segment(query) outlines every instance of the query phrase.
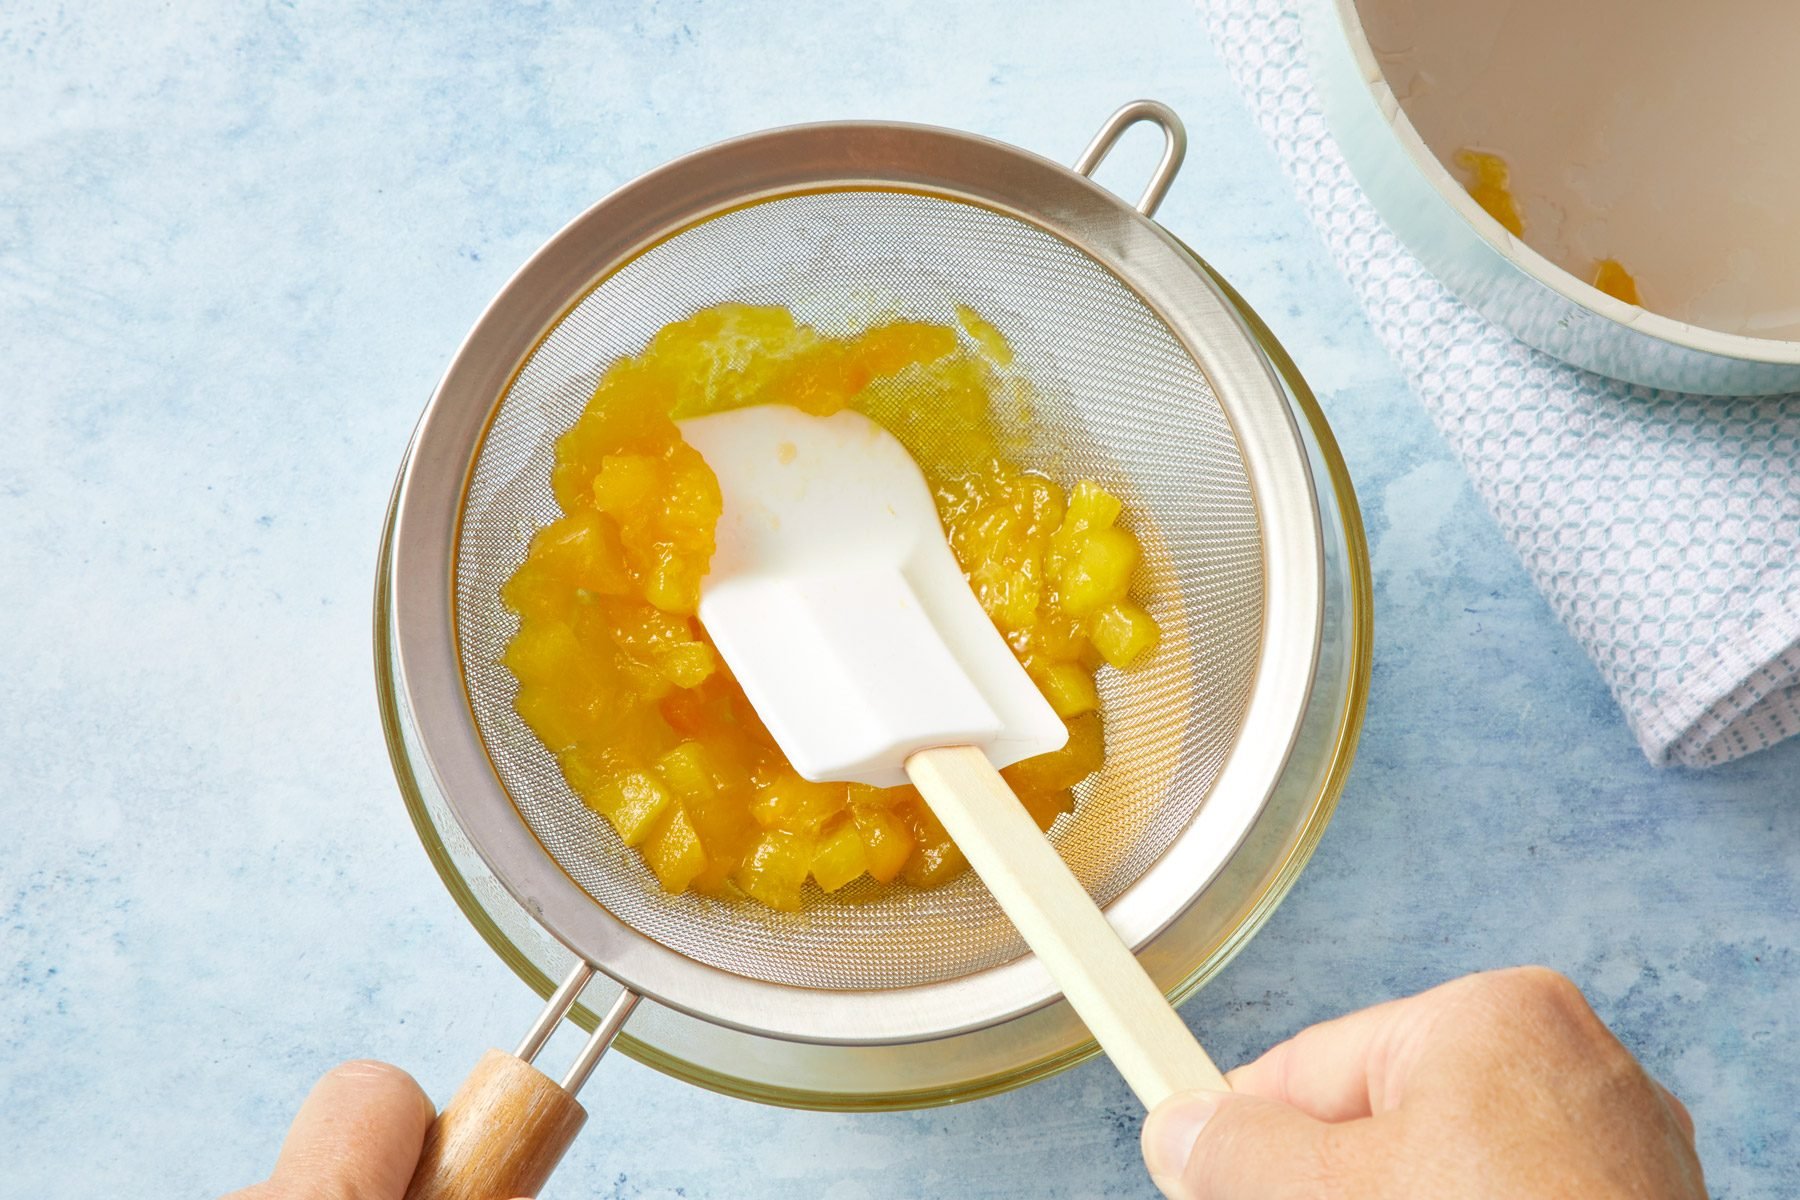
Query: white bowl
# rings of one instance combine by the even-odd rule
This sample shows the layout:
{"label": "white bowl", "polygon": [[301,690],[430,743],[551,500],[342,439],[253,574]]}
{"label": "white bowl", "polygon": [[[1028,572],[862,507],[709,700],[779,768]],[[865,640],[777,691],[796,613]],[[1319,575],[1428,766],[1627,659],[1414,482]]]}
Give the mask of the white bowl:
{"label": "white bowl", "polygon": [[[1791,68],[1792,47],[1800,44],[1800,5],[1731,0],[1699,4],[1613,0],[1306,0],[1305,21],[1311,69],[1326,116],[1355,176],[1383,217],[1424,264],[1464,301],[1523,341],[1577,366],[1632,383],[1705,394],[1767,394],[1800,390],[1800,167],[1792,132],[1800,126],[1800,73]],[[1464,147],[1506,158],[1525,225],[1523,241],[1477,204],[1448,163]],[[1595,259],[1614,257],[1637,277],[1647,308],[1625,303],[1588,283]]]}

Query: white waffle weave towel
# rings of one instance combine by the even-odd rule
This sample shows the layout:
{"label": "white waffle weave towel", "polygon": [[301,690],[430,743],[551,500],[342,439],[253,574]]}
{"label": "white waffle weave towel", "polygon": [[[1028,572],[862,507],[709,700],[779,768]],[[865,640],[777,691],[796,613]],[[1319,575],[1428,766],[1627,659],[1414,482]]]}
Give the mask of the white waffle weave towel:
{"label": "white waffle weave towel", "polygon": [[1800,397],[1707,400],[1621,384],[1571,368],[1517,342],[1454,298],[1409,254],[1362,194],[1324,120],[1307,72],[1299,15],[1281,0],[1200,0],[1212,39],[1375,329],[1454,450],[1536,583],[1603,673],[1647,757],[1657,765],[1721,764],[1800,732]]}

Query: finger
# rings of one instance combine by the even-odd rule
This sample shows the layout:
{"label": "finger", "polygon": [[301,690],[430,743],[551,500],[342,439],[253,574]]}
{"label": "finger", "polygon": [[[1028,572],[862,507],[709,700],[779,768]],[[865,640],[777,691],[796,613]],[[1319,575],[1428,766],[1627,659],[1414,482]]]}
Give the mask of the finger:
{"label": "finger", "polygon": [[1363,1123],[1335,1125],[1318,1121],[1290,1106],[1253,1096],[1191,1092],[1178,1094],[1159,1105],[1146,1121],[1142,1136],[1142,1151],[1154,1182],[1170,1200],[1292,1200],[1324,1194],[1346,1194],[1354,1191],[1347,1173],[1354,1167],[1355,1149],[1369,1128]]}
{"label": "finger", "polygon": [[1389,1001],[1307,1028],[1252,1062],[1227,1074],[1232,1090],[1289,1104],[1319,1121],[1339,1122],[1377,1115],[1399,1107],[1409,1077],[1421,1059],[1439,1045],[1477,1000],[1498,981],[1517,972],[1503,971],[1461,977],[1412,996]]}
{"label": "finger", "polygon": [[283,1144],[268,1186],[271,1200],[309,1200],[316,1196],[344,1197],[348,1200],[401,1200],[417,1162],[424,1134],[434,1115],[433,1106],[414,1080],[399,1068],[375,1061],[353,1061],[332,1069],[314,1087],[302,1105]]}
{"label": "finger", "polygon": [[1655,1085],[1662,1099],[1690,1145],[1696,1142],[1696,1127],[1690,1112],[1682,1101],[1663,1085],[1656,1083]]}
{"label": "finger", "polygon": [[1413,1027],[1428,1021],[1442,998],[1437,989],[1411,997],[1387,1002],[1312,1026],[1274,1047],[1254,1061],[1227,1073],[1233,1091],[1290,1105],[1316,1120],[1335,1122],[1364,1118],[1393,1107],[1397,1103],[1396,1050],[1410,1043]]}

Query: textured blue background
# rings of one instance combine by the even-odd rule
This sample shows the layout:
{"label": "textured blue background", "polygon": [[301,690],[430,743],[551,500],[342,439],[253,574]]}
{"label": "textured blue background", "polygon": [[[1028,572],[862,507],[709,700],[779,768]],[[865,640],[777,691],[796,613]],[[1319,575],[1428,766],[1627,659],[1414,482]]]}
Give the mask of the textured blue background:
{"label": "textured blue background", "polygon": [[[1183,2],[1039,5],[890,4],[433,6],[410,14],[328,2],[178,13],[165,6],[9,4],[0,19],[0,828],[0,1149],[7,1194],[209,1196],[264,1173],[286,1120],[317,1072],[364,1053],[404,1063],[441,1099],[483,1046],[515,1039],[538,1005],[463,922],[411,836],[380,742],[369,660],[369,599],[382,506],[412,423],[448,355],[488,298],[541,239],[615,184],[697,145],[775,123],[883,116],[962,126],[1068,160],[1111,108],[1141,94],[1168,100],[1188,119],[1194,148],[1162,218],[1233,280],[1286,341],[1325,401],[1358,483],[1373,544],[1379,621],[1370,723],[1338,818],[1288,904],[1230,970],[1184,1012],[1231,1063],[1310,1021],[1479,967],[1540,959],[1571,973],[1635,1050],[1694,1108],[1716,1193],[1736,1197],[1800,1191],[1800,1052],[1795,1049],[1799,742],[1702,775],[1649,769],[1591,667],[1535,594],[1331,269]],[[611,1058],[591,1094],[598,1115],[549,1190],[559,1197],[1146,1196],[1131,1097],[1104,1062],[1005,1097],[915,1115],[839,1116],[782,1111],[719,1098]],[[1156,148],[1140,133],[1105,175],[1132,192]]]}

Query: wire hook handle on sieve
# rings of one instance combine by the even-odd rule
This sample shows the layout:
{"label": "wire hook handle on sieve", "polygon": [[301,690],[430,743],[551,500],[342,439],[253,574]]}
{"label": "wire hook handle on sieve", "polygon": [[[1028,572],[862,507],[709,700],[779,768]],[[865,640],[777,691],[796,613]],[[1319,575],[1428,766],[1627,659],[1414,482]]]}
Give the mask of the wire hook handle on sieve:
{"label": "wire hook handle on sieve", "polygon": [[494,1049],[487,1052],[427,1131],[419,1162],[406,1193],[406,1200],[485,1200],[490,1197],[536,1196],[584,1123],[587,1114],[575,1097],[638,1003],[639,995],[627,989],[621,992],[576,1057],[560,1085],[531,1065],[597,971],[593,965],[580,959],[551,996],[514,1056]]}
{"label": "wire hook handle on sieve", "polygon": [[1153,216],[1174,180],[1185,157],[1187,137],[1184,125],[1174,111],[1162,103],[1149,100],[1138,100],[1121,107],[1107,119],[1072,167],[1078,173],[1090,178],[1127,128],[1141,122],[1155,123],[1162,131],[1165,139],[1164,152],[1135,206],[1137,211],[1147,217]]}

